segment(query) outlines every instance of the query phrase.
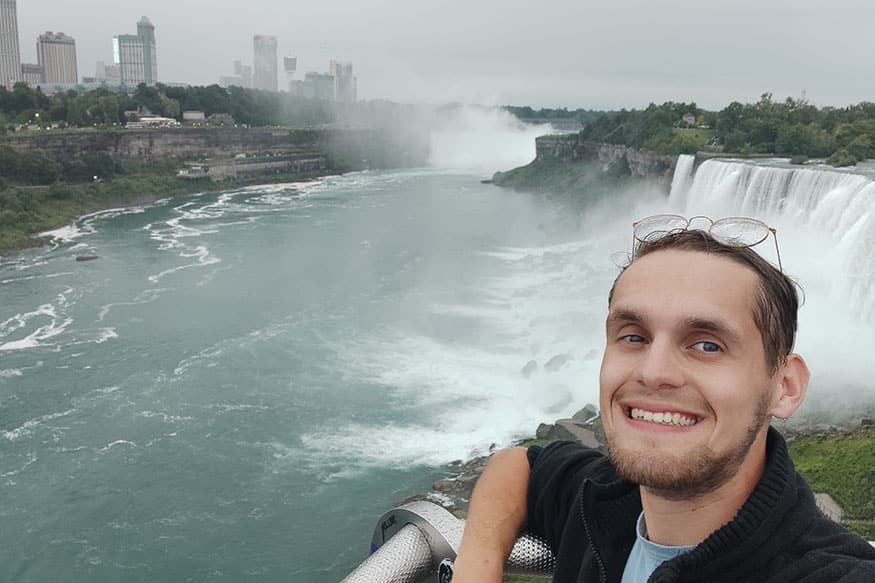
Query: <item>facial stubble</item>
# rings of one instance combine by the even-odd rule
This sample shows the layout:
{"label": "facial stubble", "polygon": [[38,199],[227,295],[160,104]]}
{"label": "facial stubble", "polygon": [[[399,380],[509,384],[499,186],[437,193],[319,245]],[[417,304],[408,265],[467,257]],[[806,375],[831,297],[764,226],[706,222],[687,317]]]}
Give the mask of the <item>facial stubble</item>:
{"label": "facial stubble", "polygon": [[721,454],[704,445],[680,458],[665,453],[657,457],[651,452],[631,452],[612,445],[613,440],[608,436],[608,448],[611,461],[619,475],[626,481],[644,486],[664,499],[673,500],[692,500],[714,491],[727,482],[735,473],[744,461],[757,437],[769,419],[768,411],[771,400],[770,391],[764,390],[759,398],[752,423],[748,427],[742,440],[733,448]]}

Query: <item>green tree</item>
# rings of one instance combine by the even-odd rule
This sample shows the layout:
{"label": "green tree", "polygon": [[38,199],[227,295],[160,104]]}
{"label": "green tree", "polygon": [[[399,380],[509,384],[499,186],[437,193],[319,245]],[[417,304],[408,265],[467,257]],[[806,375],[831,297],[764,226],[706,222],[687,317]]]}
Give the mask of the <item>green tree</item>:
{"label": "green tree", "polygon": [[137,87],[132,97],[134,103],[138,106],[146,108],[153,114],[158,115],[163,115],[164,113],[160,94],[156,88],[148,86],[144,83],[140,83]]}
{"label": "green tree", "polygon": [[779,125],[775,143],[775,152],[779,154],[799,155],[800,154],[811,154],[818,155],[821,138],[819,128],[813,124],[807,125],[799,124]]}
{"label": "green tree", "polygon": [[837,167],[853,166],[858,162],[857,158],[846,149],[840,148],[831,155],[827,161],[830,164]]}
{"label": "green tree", "polygon": [[19,181],[26,184],[39,185],[46,185],[54,183],[61,176],[61,168],[59,163],[52,157],[48,155],[42,150],[34,150],[20,155],[17,172]]}
{"label": "green tree", "polygon": [[16,180],[19,175],[19,159],[20,157],[16,150],[7,145],[0,145],[0,175],[4,178]]}

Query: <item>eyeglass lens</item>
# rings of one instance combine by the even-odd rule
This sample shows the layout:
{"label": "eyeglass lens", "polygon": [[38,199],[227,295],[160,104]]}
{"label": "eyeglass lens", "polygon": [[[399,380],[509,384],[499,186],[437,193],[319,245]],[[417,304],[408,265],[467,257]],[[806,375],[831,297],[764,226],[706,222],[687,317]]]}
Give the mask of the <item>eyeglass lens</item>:
{"label": "eyeglass lens", "polygon": [[746,217],[728,217],[714,222],[709,231],[712,236],[717,240],[725,244],[739,246],[752,246],[756,245],[764,240],[768,237],[770,231],[767,225],[759,220]]}

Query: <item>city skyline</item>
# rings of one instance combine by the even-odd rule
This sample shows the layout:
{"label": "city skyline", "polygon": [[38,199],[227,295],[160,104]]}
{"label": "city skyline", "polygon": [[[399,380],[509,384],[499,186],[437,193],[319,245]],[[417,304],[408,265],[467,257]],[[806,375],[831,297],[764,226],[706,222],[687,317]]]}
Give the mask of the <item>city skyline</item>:
{"label": "city skyline", "polygon": [[800,0],[789,7],[739,0],[731,6],[698,6],[676,0],[655,4],[639,0],[589,5],[555,0],[537,8],[517,0],[500,3],[464,3],[451,0],[439,6],[413,6],[391,0],[365,0],[353,5],[335,0],[294,7],[274,0],[251,0],[245,12],[200,8],[157,0],[146,7],[126,7],[104,0],[92,0],[86,13],[80,7],[52,0],[49,7],[18,3],[21,62],[36,62],[32,41],[46,30],[59,30],[76,38],[80,75],[87,75],[97,61],[112,62],[111,39],[146,13],[158,29],[158,59],[162,63],[159,81],[209,85],[228,73],[233,60],[251,61],[253,34],[276,36],[278,55],[297,55],[299,79],[309,71],[323,71],[331,60],[354,62],[359,79],[358,98],[432,102],[459,101],[595,108],[641,107],[652,101],[683,100],[716,110],[734,100],[751,102],[767,91],[779,98],[807,96],[815,105],[842,105],[875,99],[875,77],[868,73],[865,56],[875,50],[875,40],[867,29],[875,8],[859,0]]}

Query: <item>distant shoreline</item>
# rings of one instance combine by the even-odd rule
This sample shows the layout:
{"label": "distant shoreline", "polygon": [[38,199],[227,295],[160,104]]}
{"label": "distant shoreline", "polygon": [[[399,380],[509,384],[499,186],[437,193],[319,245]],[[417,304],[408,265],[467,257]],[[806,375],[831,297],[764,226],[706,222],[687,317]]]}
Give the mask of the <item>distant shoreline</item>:
{"label": "distant shoreline", "polygon": [[[163,199],[176,196],[195,196],[212,192],[217,192],[247,186],[267,185],[281,183],[306,183],[325,176],[338,175],[336,171],[326,170],[322,172],[309,173],[304,176],[297,174],[285,174],[268,177],[263,176],[246,180],[237,180],[219,183],[204,180],[192,181],[169,177],[177,183],[171,182],[160,186],[151,192],[142,191],[128,196],[122,193],[92,200],[81,205],[69,205],[62,209],[46,208],[42,209],[59,219],[45,224],[43,228],[29,232],[20,231],[17,237],[0,237],[0,256],[5,257],[20,252],[45,246],[48,240],[52,238],[63,240],[63,237],[52,237],[56,232],[74,225],[92,216],[115,210],[143,208]],[[98,184],[75,185],[63,185],[77,195]],[[17,187],[22,188],[43,190],[47,187]],[[102,186],[109,186],[121,178],[106,182]],[[53,205],[56,201],[48,201],[45,206]]]}

